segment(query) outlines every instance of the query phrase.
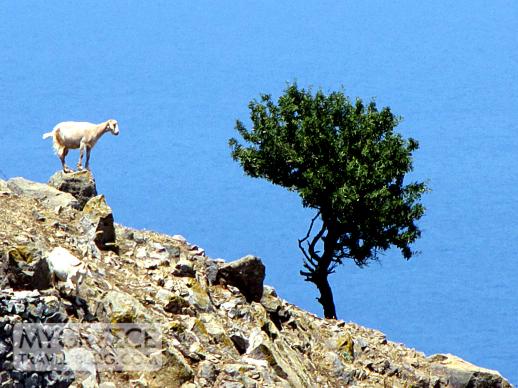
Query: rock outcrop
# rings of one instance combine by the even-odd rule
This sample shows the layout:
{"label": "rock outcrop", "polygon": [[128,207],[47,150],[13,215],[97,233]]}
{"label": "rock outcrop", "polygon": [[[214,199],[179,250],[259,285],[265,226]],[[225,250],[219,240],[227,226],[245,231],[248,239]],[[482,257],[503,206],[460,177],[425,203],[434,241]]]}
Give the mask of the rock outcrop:
{"label": "rock outcrop", "polygon": [[[278,297],[274,289],[263,284],[265,269],[260,260],[251,256],[229,263],[207,257],[202,249],[189,243],[182,237],[135,230],[113,223],[113,214],[109,229],[99,228],[106,220],[108,206],[103,197],[92,197],[81,212],[69,193],[58,193],[49,186],[20,180],[0,181],[0,337],[0,387],[65,387],[72,384],[82,387],[296,387],[511,387],[497,372],[477,367],[451,355],[427,355],[389,340],[381,332],[341,321],[321,319]],[[125,322],[158,325],[162,334],[160,346],[161,367],[157,370],[123,371],[103,370],[93,365],[87,372],[79,370],[73,362],[60,372],[23,372],[13,368],[11,330],[16,322],[106,323],[112,325]],[[62,247],[86,264],[89,274],[77,291],[64,287],[63,281],[38,283],[34,278],[41,264],[55,247]],[[107,231],[110,238],[99,245],[96,237]],[[132,349],[132,356],[144,356],[140,349]],[[102,249],[103,245],[116,244],[118,249]],[[85,329],[87,337],[95,336],[93,329]]]}
{"label": "rock outcrop", "polygon": [[263,292],[263,284],[265,277],[265,266],[259,258],[250,255],[224,265],[218,270],[216,281],[220,280],[226,284],[237,287],[249,302],[255,301],[258,302],[261,300]]}
{"label": "rock outcrop", "polygon": [[79,209],[80,205],[76,198],[70,194],[58,190],[48,185],[41,183],[33,182],[20,177],[18,177],[8,180],[6,185],[8,189],[17,195],[36,199],[40,201],[44,206],[53,208],[59,211],[60,208],[67,207],[71,207],[75,209]]}
{"label": "rock outcrop", "polygon": [[51,290],[44,294],[37,291],[14,291],[10,289],[0,289],[0,387],[69,387],[75,380],[75,373],[69,368],[60,371],[34,372],[21,372],[12,366],[13,351],[12,346],[12,335],[14,326],[18,323],[25,322],[58,323],[66,323],[69,319],[57,292]]}
{"label": "rock outcrop", "polygon": [[70,194],[78,200],[80,209],[82,209],[89,200],[97,195],[97,190],[94,178],[90,171],[86,170],[82,170],[71,173],[65,173],[61,171],[56,172],[49,180],[49,185],[62,192],[65,192]]}
{"label": "rock outcrop", "polygon": [[94,242],[97,247],[102,250],[112,250],[117,251],[116,242],[116,234],[114,224],[114,219],[111,208],[107,204],[103,194],[90,199],[84,206],[80,223],[83,233],[88,236],[89,240]]}

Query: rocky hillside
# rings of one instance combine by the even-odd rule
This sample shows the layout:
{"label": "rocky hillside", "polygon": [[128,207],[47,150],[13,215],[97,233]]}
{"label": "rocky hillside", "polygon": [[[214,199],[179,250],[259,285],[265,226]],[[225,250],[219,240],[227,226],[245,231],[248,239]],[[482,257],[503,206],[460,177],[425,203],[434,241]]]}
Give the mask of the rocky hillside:
{"label": "rocky hillside", "polygon": [[[103,196],[98,196],[92,176],[87,171],[64,175],[57,172],[48,185],[15,178],[0,182],[0,387],[68,387],[327,387],[511,387],[497,372],[477,367],[452,355],[435,355],[427,357],[422,353],[386,339],[383,333],[346,322],[321,319],[278,297],[274,289],[263,284],[265,269],[260,259],[250,256],[228,263],[207,257],[203,249],[186,241],[183,237],[132,229],[115,223],[113,215]],[[29,372],[18,369],[13,357],[13,327],[21,322],[83,323],[85,336],[94,335],[92,323],[102,322],[114,324],[121,322],[156,324],[163,335],[157,352],[149,354],[135,346],[133,355],[160,359],[160,367],[155,370],[107,370],[94,363],[85,368],[85,358],[75,363],[67,352],[66,366],[56,371]],[[105,350],[106,346],[98,346],[97,351]]]}

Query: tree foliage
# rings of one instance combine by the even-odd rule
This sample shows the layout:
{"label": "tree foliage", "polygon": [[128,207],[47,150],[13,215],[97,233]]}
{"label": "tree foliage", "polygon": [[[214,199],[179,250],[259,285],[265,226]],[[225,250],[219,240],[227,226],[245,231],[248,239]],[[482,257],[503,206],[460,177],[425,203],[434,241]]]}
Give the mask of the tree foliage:
{"label": "tree foliage", "polygon": [[[361,267],[378,258],[380,253],[395,245],[407,260],[412,256],[411,244],[421,236],[416,221],[424,215],[424,206],[418,201],[427,189],[424,182],[404,183],[405,175],[412,170],[412,154],[419,146],[413,138],[406,139],[393,130],[401,120],[387,107],[379,110],[373,100],[367,106],[358,98],[353,104],[342,91],[326,95],[320,90],[313,94],[311,90],[299,89],[296,84],[290,84],[275,104],[270,95],[264,94],[249,103],[250,116],[253,126],[249,131],[241,121],[237,121],[236,128],[243,140],[244,145],[234,138],[229,141],[234,159],[240,163],[246,174],[267,179],[273,183],[298,192],[304,207],[316,209],[316,215],[311,222],[307,235],[299,240],[304,270],[300,272],[306,280],[314,283],[320,291],[319,302],[324,306],[324,315],[329,318],[337,318],[328,277],[344,259],[351,259]],[[318,231],[313,232],[316,223]]]}

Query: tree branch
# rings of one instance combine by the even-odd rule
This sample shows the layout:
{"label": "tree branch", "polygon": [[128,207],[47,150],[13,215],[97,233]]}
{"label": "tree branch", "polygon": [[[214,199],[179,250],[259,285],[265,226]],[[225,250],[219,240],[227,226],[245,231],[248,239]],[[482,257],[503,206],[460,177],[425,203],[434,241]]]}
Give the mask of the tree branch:
{"label": "tree branch", "polygon": [[321,214],[319,210],[316,215],[313,218],[310,224],[310,226],[306,235],[303,239],[299,239],[299,246],[304,242],[309,239],[314,223],[316,220],[320,215]]}
{"label": "tree branch", "polygon": [[300,275],[305,277],[304,281],[313,282],[312,277],[313,279],[313,274],[309,272],[301,271],[299,271],[299,273]]}
{"label": "tree branch", "polygon": [[309,250],[309,254],[310,254],[312,258],[316,260],[315,258],[318,257],[316,250],[315,252],[315,247],[318,242],[322,237],[327,228],[326,227],[325,223],[323,223],[321,228],[310,244],[308,244]]}
{"label": "tree branch", "polygon": [[[299,247],[303,254],[305,258],[305,263],[310,263],[315,268],[318,264],[315,258],[316,254],[314,250],[314,245],[317,243],[313,241],[311,244],[307,243],[310,250],[309,255],[302,243],[306,242],[309,238],[315,222],[320,215],[320,211],[318,211],[311,221],[310,226],[306,235],[303,239],[299,239],[298,242]],[[310,270],[314,270],[312,269],[308,268]]]}

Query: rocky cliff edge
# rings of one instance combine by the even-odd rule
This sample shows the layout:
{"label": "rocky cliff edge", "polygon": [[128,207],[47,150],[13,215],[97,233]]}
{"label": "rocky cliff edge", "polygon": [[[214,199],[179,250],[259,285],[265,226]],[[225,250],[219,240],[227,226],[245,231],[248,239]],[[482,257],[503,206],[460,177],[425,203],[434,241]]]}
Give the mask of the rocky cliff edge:
{"label": "rocky cliff edge", "polygon": [[[32,182],[22,178],[0,181],[0,387],[7,387],[185,387],[505,387],[511,386],[498,372],[478,367],[452,355],[440,354],[429,356],[401,344],[388,341],[383,333],[351,323],[319,318],[278,297],[274,289],[263,284],[265,269],[260,259],[250,256],[229,263],[207,257],[203,249],[186,241],[183,237],[132,229],[115,223],[111,209],[102,195],[97,196],[94,179],[88,171],[69,174],[56,173],[47,184]],[[155,370],[109,370],[93,365],[84,369],[67,360],[67,366],[57,371],[26,372],[18,370],[13,360],[13,326],[24,322],[83,323],[88,331],[91,323],[150,323],[158,326],[162,335],[159,347],[160,367]]]}

